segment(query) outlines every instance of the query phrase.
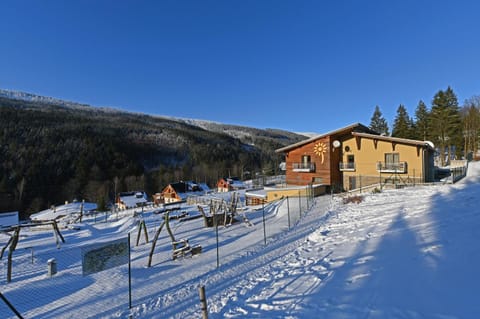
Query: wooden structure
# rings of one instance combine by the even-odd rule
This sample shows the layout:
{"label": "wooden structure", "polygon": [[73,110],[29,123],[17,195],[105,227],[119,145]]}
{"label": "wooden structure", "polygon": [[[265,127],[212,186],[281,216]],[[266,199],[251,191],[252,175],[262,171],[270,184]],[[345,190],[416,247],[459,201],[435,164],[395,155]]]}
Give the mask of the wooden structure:
{"label": "wooden structure", "polygon": [[359,175],[363,177],[363,186],[388,180],[388,174],[393,173],[405,177],[404,180],[414,177],[418,182],[426,182],[433,181],[433,160],[434,148],[430,142],[395,138],[380,135],[366,126],[358,123],[290,145],[276,150],[277,153],[284,153],[286,161],[286,185],[296,185],[321,184],[327,186],[327,191],[332,190],[339,191],[343,190],[354,189],[360,186],[355,182]]}
{"label": "wooden structure", "polygon": [[[63,244],[65,240],[61,233],[55,220],[46,221],[34,223],[24,224],[17,225],[12,227],[8,230],[1,231],[10,236],[10,238],[6,245],[2,249],[0,253],[0,259],[2,259],[4,253],[7,248],[9,248],[7,259],[7,282],[11,282],[12,270],[12,258],[20,237],[20,229],[26,227],[34,227],[38,226],[51,225],[54,231],[57,246],[59,246],[59,237]],[[9,235],[9,231],[13,231],[13,235]]]}
{"label": "wooden structure", "polygon": [[220,192],[226,192],[235,191],[247,188],[245,184],[239,178],[235,177],[223,177],[218,180],[217,185],[217,191]]}
{"label": "wooden structure", "polygon": [[221,225],[224,226],[230,225],[236,221],[235,218],[237,207],[239,201],[239,197],[237,193],[232,193],[231,201],[227,202],[223,200],[219,201],[211,201],[209,205],[209,214],[206,213],[203,207],[199,205],[197,206],[199,211],[203,217],[205,227],[213,227]]}
{"label": "wooden structure", "polygon": [[[191,246],[188,239],[176,240],[170,227],[170,216],[169,218],[170,211],[166,211],[164,215],[164,219],[160,225],[154,237],[149,255],[147,267],[151,267],[152,260],[154,251],[160,234],[164,226],[166,227],[168,233],[172,243],[172,259],[174,260],[179,257],[183,257],[189,254],[192,255],[198,254],[202,252],[202,247],[199,245]],[[140,237],[140,230],[138,235]]]}
{"label": "wooden structure", "polygon": [[308,185],[297,185],[286,187],[266,187],[255,189],[247,190],[245,193],[245,204],[248,206],[256,206],[269,203],[283,198],[290,197],[303,197],[318,196],[326,193],[326,185],[314,185],[310,184]]}
{"label": "wooden structure", "polygon": [[164,188],[160,194],[155,194],[154,201],[157,205],[161,203],[166,204],[184,201],[191,195],[203,195],[207,190],[208,192],[208,187],[204,184],[199,184],[195,182],[191,181],[186,182],[182,182],[172,183],[168,185]]}

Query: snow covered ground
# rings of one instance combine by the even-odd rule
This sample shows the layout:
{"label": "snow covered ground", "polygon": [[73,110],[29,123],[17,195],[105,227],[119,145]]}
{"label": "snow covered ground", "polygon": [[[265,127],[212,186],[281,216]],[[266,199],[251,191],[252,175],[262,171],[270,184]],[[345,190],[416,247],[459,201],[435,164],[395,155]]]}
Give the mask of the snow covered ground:
{"label": "snow covered ground", "polygon": [[[215,229],[203,227],[202,219],[171,223],[177,238],[187,237],[192,244],[202,244],[202,254],[172,261],[170,241],[164,229],[160,235],[151,268],[145,266],[151,245],[142,238],[136,247],[137,224],[134,217],[120,215],[116,221],[82,223],[79,230],[63,230],[66,241],[58,250],[51,231],[25,230],[18,246],[18,253],[23,252],[23,266],[15,268],[12,283],[5,283],[5,257],[1,260],[4,268],[0,277],[0,290],[26,318],[201,318],[198,287],[205,286],[210,318],[478,318],[480,313],[478,298],[480,259],[480,208],[478,204],[480,191],[480,163],[471,163],[466,178],[454,185],[449,184],[389,190],[376,194],[363,194],[363,202],[345,204],[341,197],[318,197],[313,208],[306,213],[291,213],[291,226],[289,230],[287,209],[299,204],[285,201],[265,208],[265,232],[263,230],[263,210],[249,210],[246,214],[254,225],[249,227],[243,222],[219,228],[219,248],[220,264],[218,268]],[[82,276],[79,250],[86,245],[123,237],[129,232],[132,237],[132,309],[128,309],[128,284],[126,266],[120,266],[91,275]],[[159,215],[146,213],[144,218],[149,230],[150,241],[160,222]],[[59,272],[51,278],[46,276],[46,257],[57,257]],[[0,301],[0,318],[15,318],[10,310]],[[7,239],[0,236],[0,245]],[[268,238],[265,246],[264,233]]]}

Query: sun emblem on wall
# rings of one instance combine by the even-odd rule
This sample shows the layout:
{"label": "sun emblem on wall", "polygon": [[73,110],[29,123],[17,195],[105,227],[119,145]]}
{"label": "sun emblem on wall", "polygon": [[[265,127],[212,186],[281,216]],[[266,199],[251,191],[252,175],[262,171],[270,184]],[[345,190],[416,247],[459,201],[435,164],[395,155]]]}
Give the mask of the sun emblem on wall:
{"label": "sun emblem on wall", "polygon": [[323,165],[324,161],[324,155],[327,151],[327,145],[324,143],[320,143],[322,142],[315,144],[314,149],[314,153],[320,157],[321,158],[321,162]]}

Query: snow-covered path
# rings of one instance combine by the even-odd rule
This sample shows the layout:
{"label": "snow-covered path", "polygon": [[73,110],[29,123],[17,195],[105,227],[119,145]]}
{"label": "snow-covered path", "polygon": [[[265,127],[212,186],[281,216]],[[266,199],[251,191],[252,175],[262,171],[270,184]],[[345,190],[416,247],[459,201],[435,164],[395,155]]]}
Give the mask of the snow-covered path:
{"label": "snow-covered path", "polygon": [[[63,231],[67,242],[57,249],[50,231],[25,231],[19,244],[14,279],[10,284],[4,283],[4,273],[0,272],[0,291],[15,304],[26,318],[201,318],[198,286],[205,286],[209,318],[413,318],[429,319],[478,318],[480,307],[478,300],[480,257],[480,163],[471,163],[466,178],[454,185],[421,186],[394,190],[385,190],[378,194],[365,193],[360,203],[345,203],[341,197],[324,196],[316,198],[314,207],[299,218],[299,206],[292,218],[292,227],[288,230],[288,202],[279,202],[262,210],[251,210],[248,215],[254,226],[238,223],[219,229],[220,266],[216,268],[215,229],[203,227],[203,221],[172,222],[172,228],[177,238],[189,238],[193,244],[202,244],[202,253],[191,258],[171,260],[171,244],[169,236],[163,232],[158,241],[151,267],[145,267],[151,244],[132,245],[133,308],[129,309],[126,265],[83,277],[79,249],[92,243],[125,237],[129,231],[135,243],[137,231],[135,217],[124,215],[115,220],[84,224],[77,230]],[[152,237],[162,220],[158,214],[149,213],[142,215]],[[59,265],[59,273],[51,278],[45,276],[46,259],[54,253]],[[13,318],[12,312],[0,303],[0,318]],[[267,245],[264,244],[263,212],[266,220]]]}
{"label": "snow-covered path", "polygon": [[[479,286],[478,271],[480,264],[480,210],[477,203],[480,189],[478,165],[474,163],[470,169],[468,178],[455,185],[429,186],[385,191],[379,194],[364,194],[364,202],[343,204],[338,197],[325,215],[325,203],[320,204],[303,219],[296,230],[281,236],[261,253],[206,277],[202,282],[207,288],[210,318],[476,318],[480,313],[477,290]],[[167,314],[177,318],[198,317],[199,307],[191,311]]]}

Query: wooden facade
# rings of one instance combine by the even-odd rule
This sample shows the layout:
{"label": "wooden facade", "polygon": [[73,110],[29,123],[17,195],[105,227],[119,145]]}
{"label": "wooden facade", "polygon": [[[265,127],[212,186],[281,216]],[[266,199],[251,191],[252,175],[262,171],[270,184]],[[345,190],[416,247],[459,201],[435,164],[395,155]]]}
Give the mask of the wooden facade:
{"label": "wooden facade", "polygon": [[199,184],[193,181],[181,181],[183,182],[172,183],[166,186],[158,196],[157,194],[158,201],[167,204],[186,200],[188,196],[195,196],[202,195],[209,191],[208,185],[204,184]]}
{"label": "wooden facade", "polygon": [[187,189],[185,183],[174,183],[168,185],[164,188],[160,194],[160,197],[164,204],[179,202],[183,200],[182,194],[186,193]]}
{"label": "wooden facade", "polygon": [[[409,172],[402,167],[402,174],[414,173],[419,181],[425,182],[433,180],[433,147],[430,142],[393,138],[380,135],[359,123],[357,123],[332,132],[305,140],[277,150],[276,152],[285,154],[286,166],[286,185],[296,185],[319,184],[326,185],[330,190],[339,191],[358,187],[361,183],[355,183],[353,178],[363,176],[364,185],[382,182],[380,173],[389,171],[380,165],[391,159],[408,161]],[[399,174],[399,169],[394,172]]]}
{"label": "wooden facade", "polygon": [[217,191],[220,192],[226,192],[239,190],[248,188],[246,186],[239,178],[235,177],[223,177],[218,180],[217,185]]}
{"label": "wooden facade", "polygon": [[353,131],[373,133],[369,128],[361,124],[357,123],[341,129],[322,135],[311,138],[283,148],[276,150],[277,153],[284,153],[286,162],[286,181],[287,185],[296,185],[319,184],[330,186],[335,185],[341,185],[343,177],[338,168],[342,157],[341,150],[338,144],[346,138],[350,137]]}

